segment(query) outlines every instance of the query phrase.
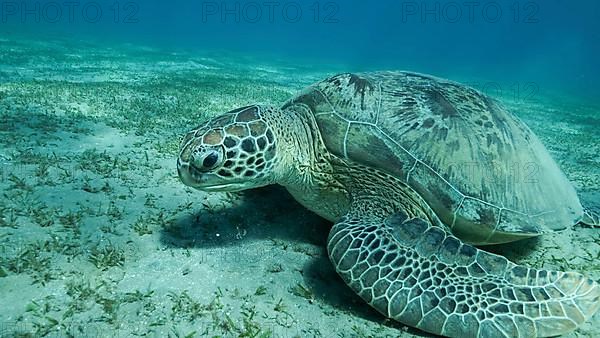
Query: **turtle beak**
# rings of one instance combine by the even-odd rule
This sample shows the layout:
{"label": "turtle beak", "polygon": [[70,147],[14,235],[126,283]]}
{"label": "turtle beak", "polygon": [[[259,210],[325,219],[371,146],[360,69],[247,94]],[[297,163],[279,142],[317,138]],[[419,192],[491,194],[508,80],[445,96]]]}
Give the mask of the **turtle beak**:
{"label": "turtle beak", "polygon": [[178,159],[178,175],[183,184],[196,189],[209,192],[233,192],[248,189],[248,187],[242,182],[225,182],[216,174],[208,172],[199,172],[194,166],[187,163],[182,163]]}
{"label": "turtle beak", "polygon": [[201,189],[208,184],[210,173],[203,173],[198,170],[192,165],[188,163],[180,163],[178,160],[178,175],[183,184],[197,189]]}
{"label": "turtle beak", "polygon": [[192,186],[193,187],[196,183],[195,175],[192,174],[191,170],[194,170],[186,163],[181,163],[178,159],[177,166],[178,175],[182,183],[183,183],[188,186]]}

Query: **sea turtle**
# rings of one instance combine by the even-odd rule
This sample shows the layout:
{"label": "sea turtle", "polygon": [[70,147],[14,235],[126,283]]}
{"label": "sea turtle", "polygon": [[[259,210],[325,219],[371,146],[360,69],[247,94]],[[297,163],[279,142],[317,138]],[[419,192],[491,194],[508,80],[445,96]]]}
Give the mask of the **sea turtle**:
{"label": "sea turtle", "polygon": [[280,108],[254,105],[233,110],[215,118],[188,133],[182,141],[177,166],[183,184],[205,191],[236,191],[280,183],[305,207],[335,223],[329,234],[327,248],[330,259],[343,280],[370,305],[387,317],[431,333],[454,337],[520,337],[555,336],[572,330],[592,316],[600,306],[600,285],[578,273],[540,270],[517,265],[498,255],[481,250],[472,245],[504,243],[563,229],[582,221],[597,225],[597,215],[584,210],[574,189],[533,132],[498,102],[470,87],[436,77],[410,72],[341,73],[312,85],[287,102]]}

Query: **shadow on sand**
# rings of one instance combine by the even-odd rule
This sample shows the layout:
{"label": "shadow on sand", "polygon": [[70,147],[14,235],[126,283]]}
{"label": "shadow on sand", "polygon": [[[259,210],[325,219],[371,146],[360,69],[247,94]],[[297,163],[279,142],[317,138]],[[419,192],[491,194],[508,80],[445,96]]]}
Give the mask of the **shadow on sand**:
{"label": "shadow on sand", "polygon": [[429,337],[432,336],[387,319],[369,306],[347,286],[335,271],[327,255],[326,248],[326,239],[332,224],[307,210],[294,200],[284,188],[277,186],[264,187],[235,194],[236,201],[230,206],[216,210],[202,209],[192,214],[177,219],[173,225],[174,229],[161,231],[161,242],[168,247],[181,248],[200,248],[233,247],[244,241],[271,239],[294,243],[309,243],[319,247],[319,254],[307,260],[301,271],[305,284],[319,302],[328,304],[339,311],[358,317],[419,336]]}

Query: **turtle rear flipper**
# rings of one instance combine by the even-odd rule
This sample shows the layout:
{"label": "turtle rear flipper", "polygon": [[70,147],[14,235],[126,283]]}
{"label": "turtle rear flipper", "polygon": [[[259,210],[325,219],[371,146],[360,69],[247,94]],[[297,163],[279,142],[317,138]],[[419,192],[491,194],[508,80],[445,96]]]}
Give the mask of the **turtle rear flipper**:
{"label": "turtle rear flipper", "polygon": [[421,218],[410,218],[403,210],[386,218],[361,214],[359,206],[354,206],[347,215],[332,228],[328,241],[329,256],[344,281],[368,303],[387,317],[432,333],[453,337],[519,337],[556,336],[574,329],[594,314],[600,305],[600,285],[579,274],[530,269],[513,263],[501,256],[485,252],[462,242],[442,229]]}

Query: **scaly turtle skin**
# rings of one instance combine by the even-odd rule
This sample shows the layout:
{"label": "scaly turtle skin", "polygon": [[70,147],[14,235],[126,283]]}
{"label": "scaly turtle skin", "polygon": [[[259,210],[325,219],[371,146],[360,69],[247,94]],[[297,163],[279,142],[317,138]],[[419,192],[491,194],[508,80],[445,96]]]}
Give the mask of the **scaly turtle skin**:
{"label": "scaly turtle skin", "polygon": [[236,191],[272,184],[282,184],[304,206],[335,223],[328,237],[328,255],[344,281],[368,303],[387,317],[432,333],[454,337],[522,337],[555,336],[572,330],[592,316],[600,306],[600,286],[579,273],[538,270],[516,265],[503,257],[480,250],[471,245],[507,242],[565,228],[581,221],[597,225],[599,217],[582,207],[574,189],[535,135],[519,120],[494,100],[466,86],[425,75],[405,72],[378,72],[362,74],[339,74],[307,88],[281,108],[250,106],[231,111],[213,119],[187,134],[182,142],[178,163],[179,176],[184,184],[205,191]]}

